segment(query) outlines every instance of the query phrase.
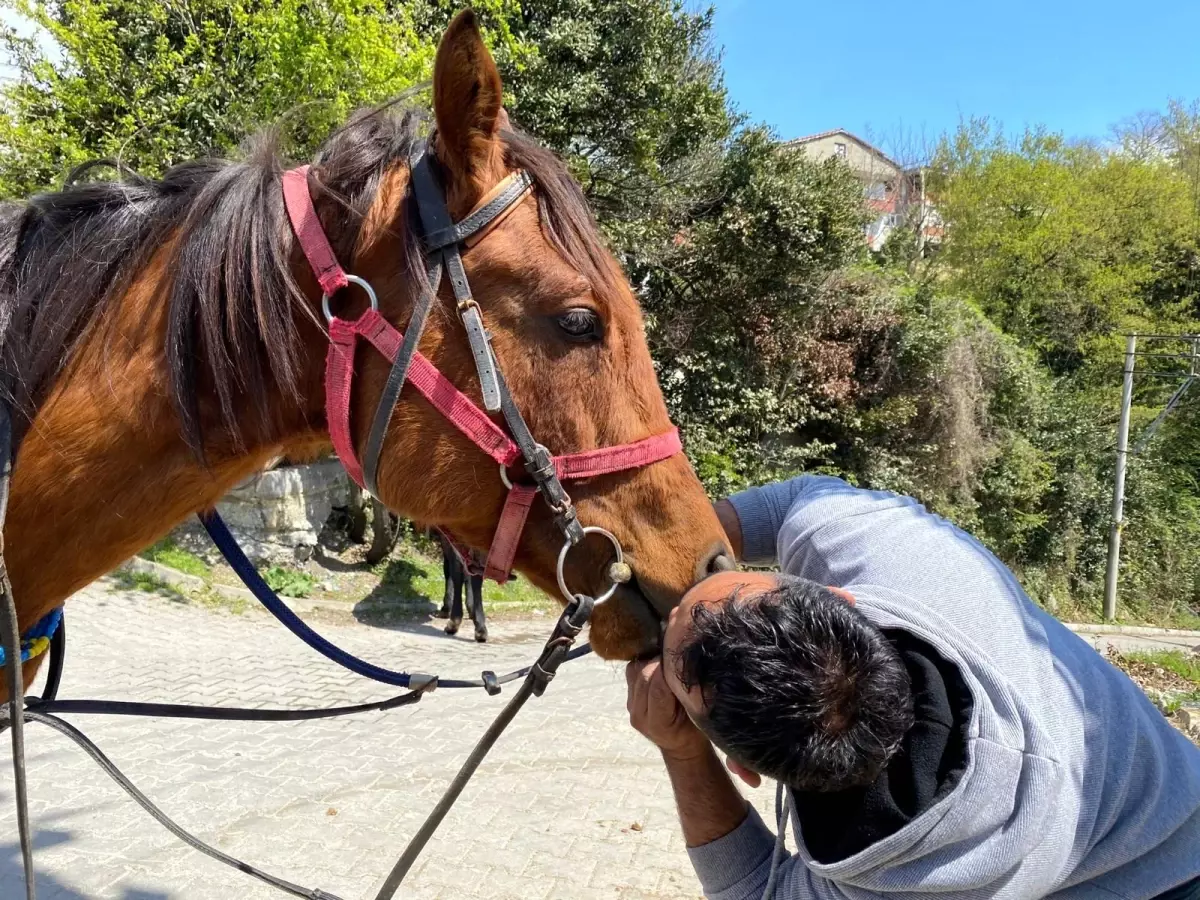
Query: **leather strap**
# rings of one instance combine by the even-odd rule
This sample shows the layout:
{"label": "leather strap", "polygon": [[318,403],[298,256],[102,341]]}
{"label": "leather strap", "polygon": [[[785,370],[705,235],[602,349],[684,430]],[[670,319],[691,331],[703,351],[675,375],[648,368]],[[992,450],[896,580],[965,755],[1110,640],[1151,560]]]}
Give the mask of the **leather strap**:
{"label": "leather strap", "polygon": [[[364,677],[386,684],[420,690],[431,690],[435,688],[465,688],[484,687],[490,693],[499,693],[500,686],[524,677],[530,672],[528,666],[500,676],[485,671],[479,679],[446,678],[423,673],[395,671],[381,667],[353,655],[324,638],[301,620],[269,587],[242,550],[215,509],[200,515],[200,519],[218,549],[238,576],[259,602],[284,626],[313,650],[346,669]],[[590,652],[590,647],[580,647],[573,655],[580,656]],[[222,710],[204,717],[223,718],[228,711]],[[299,713],[298,718],[320,716],[319,712]],[[91,707],[77,711],[102,711]],[[52,711],[62,708],[53,703]],[[126,707],[121,710],[136,715]]]}
{"label": "leather strap", "polygon": [[14,447],[11,414],[8,404],[0,398],[0,636],[9,662],[3,669],[9,696],[4,718],[0,720],[0,733],[6,727],[11,728],[11,738],[15,801],[21,854],[25,878],[25,893],[27,900],[36,900],[32,837],[29,813],[24,731],[24,688],[19,619],[10,581],[3,558],[4,541],[3,536],[9,494]]}
{"label": "leather strap", "polygon": [[420,700],[424,691],[441,686],[436,679],[406,693],[380,701],[328,708],[283,709],[204,706],[182,704],[83,699],[75,700],[45,700],[31,698],[27,709],[48,715],[79,714],[192,719],[220,721],[289,722],[333,718],[370,712],[387,711],[414,703]]}
{"label": "leather strap", "polygon": [[425,234],[424,244],[430,251],[453,245],[464,244],[471,247],[503,220],[533,188],[532,178],[526,171],[522,170],[508,175],[481,199],[473,211],[460,222],[435,232]]}
{"label": "leather strap", "polygon": [[[350,427],[350,401],[356,341],[364,338],[390,361],[396,360],[403,336],[375,310],[367,310],[353,322],[335,317],[329,327],[330,345],[326,365],[326,396],[328,423],[335,450],[351,478],[363,487],[363,472],[356,455]],[[408,381],[463,434],[498,464],[508,466],[520,458],[520,449],[501,429],[450,382],[421,353],[415,352],[412,359]]]}
{"label": "leather strap", "polygon": [[678,429],[673,428],[667,432],[628,444],[555,457],[554,462],[559,477],[563,480],[580,480],[627,470],[640,468],[669,458],[683,451]]}
{"label": "leather strap", "polygon": [[437,290],[437,284],[431,282],[429,288],[418,296],[408,327],[381,395],[369,435],[363,459],[364,486],[375,498],[380,497],[377,483],[378,465],[388,428],[426,324]]}
{"label": "leather strap", "polygon": [[391,900],[413,865],[489,751],[518,712],[531,696],[541,696],[563,662],[572,657],[572,645],[591,615],[595,602],[589,597],[577,597],[564,609],[551,636],[538,659],[528,670],[525,680],[477,743],[437,804],[411,839],[376,895],[375,900]]}
{"label": "leather strap", "polygon": [[512,398],[506,383],[501,373],[500,382],[503,415],[525,461],[526,469],[537,485],[547,503],[555,514],[555,522],[566,539],[573,545],[579,543],[583,537],[583,531],[571,500],[560,482],[553,460],[546,448],[537,443]]}
{"label": "leather strap", "polygon": [[[478,307],[473,299],[463,264],[457,238],[451,242],[430,250],[433,257],[441,256],[441,262],[451,286],[472,351],[479,379],[484,408],[489,411],[500,410],[500,399],[497,370]],[[428,153],[423,150],[412,163],[411,178],[424,234],[429,235],[444,234],[457,235],[440,187],[432,170]]]}
{"label": "leather strap", "polygon": [[[552,464],[561,480],[580,480],[642,467],[667,459],[683,451],[677,428],[668,432],[626,445],[583,452],[565,456],[553,457]],[[484,576],[500,584],[505,584],[509,579],[518,546],[537,488],[515,483],[507,498],[485,563]]]}

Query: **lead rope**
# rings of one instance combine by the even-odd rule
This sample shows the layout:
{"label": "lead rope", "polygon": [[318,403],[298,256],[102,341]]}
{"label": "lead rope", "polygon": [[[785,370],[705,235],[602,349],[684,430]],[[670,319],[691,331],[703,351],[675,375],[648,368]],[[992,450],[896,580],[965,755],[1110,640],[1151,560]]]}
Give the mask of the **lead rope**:
{"label": "lead rope", "polygon": [[29,817],[24,735],[24,692],[21,644],[18,617],[11,586],[3,556],[3,529],[6,516],[12,465],[12,427],[8,404],[0,399],[0,595],[0,612],[3,620],[0,624],[0,638],[3,642],[8,663],[5,668],[9,698],[6,715],[0,722],[0,732],[6,727],[11,727],[12,752],[16,809],[25,881],[26,900],[36,900],[31,833]]}
{"label": "lead rope", "polygon": [[[223,710],[160,704],[138,704],[101,701],[56,701],[34,704],[31,709],[22,710],[11,720],[19,725],[26,720],[46,725],[76,743],[126,794],[181,841],[218,862],[242,872],[277,890],[308,900],[341,900],[338,896],[317,888],[306,888],[269,873],[218,850],[190,833],[168,816],[130,781],[95,743],[71,725],[49,712],[184,716],[200,718],[266,721],[305,719],[392,708],[418,700],[423,692],[436,686],[435,680],[406,695],[372,704],[328,710]],[[530,697],[542,695],[562,663],[572,657],[571,647],[590,617],[595,601],[581,594],[565,608],[538,659],[527,669],[523,683],[479,740],[439,801],[410,841],[377,895],[377,900],[390,900],[488,753]],[[28,841],[27,804],[18,800],[18,819],[27,822],[22,830],[22,846],[26,853],[26,900],[36,900],[34,893],[31,845]],[[23,756],[14,757],[15,769],[24,775]],[[4,487],[0,484],[0,515]]]}
{"label": "lead rope", "polygon": [[391,900],[413,865],[483,760],[516,715],[531,696],[541,696],[562,662],[566,660],[570,648],[590,617],[594,606],[592,598],[578,594],[574,601],[565,608],[538,661],[532,666],[523,683],[477,743],[437,804],[408,844],[377,894],[375,900]]}
{"label": "lead rope", "polygon": [[790,815],[790,794],[782,782],[777,782],[776,801],[776,809],[777,831],[767,885],[762,896],[761,900],[773,900],[776,891],[782,858],[785,854],[785,843],[787,826]]}

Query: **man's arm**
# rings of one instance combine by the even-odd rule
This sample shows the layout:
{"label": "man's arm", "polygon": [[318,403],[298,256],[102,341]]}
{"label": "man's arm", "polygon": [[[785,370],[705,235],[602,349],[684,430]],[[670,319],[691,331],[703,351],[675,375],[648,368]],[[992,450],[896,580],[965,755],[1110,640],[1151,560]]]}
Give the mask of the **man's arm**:
{"label": "man's arm", "polygon": [[746,490],[718,502],[714,507],[718,517],[729,538],[737,558],[752,565],[770,565],[776,563],[778,535],[789,510],[801,491],[808,476],[800,476],[791,480]]}
{"label": "man's arm", "polygon": [[627,706],[633,726],[660,748],[671,781],[687,846],[694,847],[710,842],[731,832],[747,817],[748,804],[735,787],[708,740],[693,723],[675,697],[663,676],[660,659],[629,663],[626,670],[629,691]]}
{"label": "man's arm", "polygon": [[774,837],[742,797],[705,736],[689,718],[663,678],[660,659],[630,663],[627,667],[628,705],[632,725],[660,748],[672,785],[689,856],[708,897],[723,900],[756,900],[761,896],[774,846]]}
{"label": "man's arm", "polygon": [[744,545],[740,520],[735,508],[728,498],[714,503],[714,510],[722,527],[728,538],[736,560],[742,561],[744,552]]}
{"label": "man's arm", "polygon": [[734,831],[747,817],[748,806],[710,745],[703,752],[687,757],[674,756],[664,751],[663,756],[672,786],[686,844],[691,849],[716,840]]}

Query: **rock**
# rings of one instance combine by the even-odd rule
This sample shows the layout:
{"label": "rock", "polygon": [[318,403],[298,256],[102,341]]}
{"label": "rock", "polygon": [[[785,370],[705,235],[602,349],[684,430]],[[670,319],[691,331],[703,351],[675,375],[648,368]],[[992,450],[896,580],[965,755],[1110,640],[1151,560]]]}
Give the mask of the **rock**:
{"label": "rock", "polygon": [[[249,557],[257,563],[288,564],[312,558],[321,531],[335,506],[344,506],[348,503],[349,480],[338,461],[328,460],[304,466],[284,466],[259,473],[236,486],[217,505],[218,511]],[[215,561],[217,555],[202,526],[194,520],[177,528],[173,536],[180,546],[198,554],[208,561]]]}

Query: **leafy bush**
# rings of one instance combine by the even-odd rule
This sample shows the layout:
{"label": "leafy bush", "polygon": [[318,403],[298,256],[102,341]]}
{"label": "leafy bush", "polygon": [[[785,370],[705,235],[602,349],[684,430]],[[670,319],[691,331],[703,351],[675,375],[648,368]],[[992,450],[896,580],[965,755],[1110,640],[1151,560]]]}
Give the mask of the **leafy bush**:
{"label": "leafy bush", "polygon": [[308,597],[316,585],[316,579],[311,575],[305,572],[284,566],[272,566],[263,573],[263,579],[273,591],[281,595],[300,599]]}

